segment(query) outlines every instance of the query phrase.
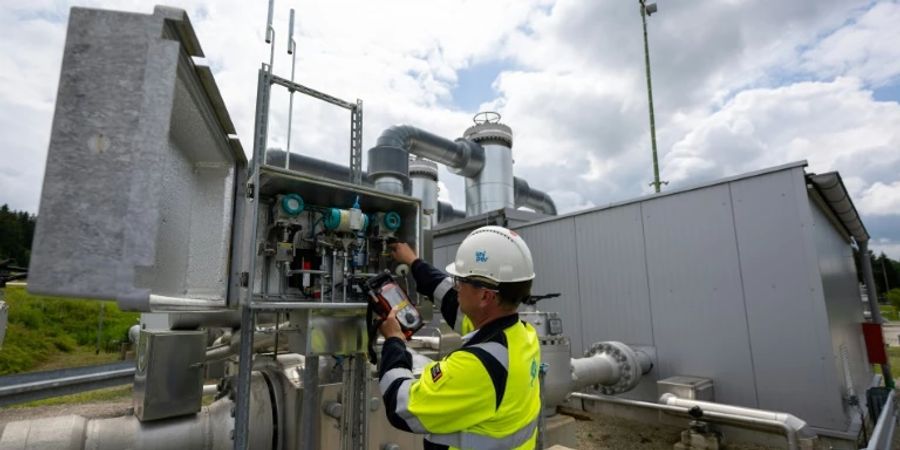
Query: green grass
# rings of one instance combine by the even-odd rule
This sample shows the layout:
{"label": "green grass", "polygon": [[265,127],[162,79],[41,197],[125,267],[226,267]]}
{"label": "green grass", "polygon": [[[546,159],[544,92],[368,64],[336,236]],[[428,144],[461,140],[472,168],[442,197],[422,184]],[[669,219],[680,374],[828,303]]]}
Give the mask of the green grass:
{"label": "green grass", "polygon": [[[7,286],[5,290],[5,300],[9,308],[9,322],[0,355],[0,375],[27,371],[103,363],[117,358],[120,344],[127,341],[127,330],[137,322],[140,314],[121,312],[114,302],[83,299],[69,299],[29,295],[23,286]],[[100,355],[94,354],[97,343],[98,322],[101,305],[103,305],[103,332],[100,338],[101,350]]]}
{"label": "green grass", "polygon": [[895,375],[896,379],[896,372],[900,366],[900,347],[888,347],[887,351],[888,359],[892,369],[892,375]]}
{"label": "green grass", "polygon": [[46,406],[103,402],[117,400],[123,400],[131,397],[132,389],[132,385],[125,385],[101,389],[58,397],[51,398],[24,403],[10,406],[18,409]]}
{"label": "green grass", "polygon": [[880,305],[880,309],[882,317],[886,320],[891,321],[900,321],[900,314],[894,306],[888,305]]}

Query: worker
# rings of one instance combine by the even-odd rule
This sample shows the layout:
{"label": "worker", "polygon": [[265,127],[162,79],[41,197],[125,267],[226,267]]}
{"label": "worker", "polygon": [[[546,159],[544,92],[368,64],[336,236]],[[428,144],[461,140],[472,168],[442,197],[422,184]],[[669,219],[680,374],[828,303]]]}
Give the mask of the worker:
{"label": "worker", "polygon": [[497,226],[486,226],[473,231],[460,245],[454,261],[446,267],[445,273],[422,261],[408,245],[399,242],[391,247],[393,259],[410,266],[419,292],[439,303],[445,320],[457,329],[466,323],[462,347],[425,367],[418,380],[411,371],[412,361],[394,309],[379,328],[385,338],[379,372],[380,386],[390,423],[396,428],[425,435],[424,449],[534,449],[536,444],[538,417],[540,413],[540,349],[537,334],[531,325],[519,319],[516,307],[530,296],[532,281],[535,276],[531,253],[524,240],[513,231]]}

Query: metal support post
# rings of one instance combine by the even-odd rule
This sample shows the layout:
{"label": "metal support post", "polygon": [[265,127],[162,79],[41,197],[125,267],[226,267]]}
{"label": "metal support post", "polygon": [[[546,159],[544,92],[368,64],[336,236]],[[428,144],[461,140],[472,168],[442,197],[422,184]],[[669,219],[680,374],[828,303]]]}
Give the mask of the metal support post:
{"label": "metal support post", "polygon": [[350,158],[350,182],[354,184],[362,184],[362,117],[363,111],[362,100],[357,99],[355,107],[351,109],[351,121]]}
{"label": "metal support post", "polygon": [[[289,27],[288,46],[287,53],[292,56],[291,75],[290,81],[294,83],[296,60],[296,53],[295,51],[296,43],[293,36],[295,9],[290,9]],[[292,120],[294,91],[290,89],[289,96],[289,107],[287,129],[286,155],[285,156],[284,168],[288,170],[289,166],[291,148]]]}
{"label": "metal support post", "polygon": [[234,450],[249,450],[249,421],[251,380],[255,318],[255,311],[245,304],[242,308],[241,323],[241,345],[239,355],[238,383],[234,388],[236,397],[234,439]]}
{"label": "metal support post", "polygon": [[[241,300],[241,346],[239,352],[239,363],[237,383],[234,387],[235,401],[234,450],[247,450],[249,446],[249,420],[251,379],[255,323],[255,310],[251,307],[254,277],[250,275],[245,295]],[[252,218],[249,235],[254,249],[257,234],[259,203],[258,187],[259,183],[259,168],[265,161],[269,104],[271,67],[263,64],[258,75],[258,82],[253,157],[250,167],[250,186],[247,192],[248,198],[252,205],[248,212]],[[248,270],[249,275],[255,273],[256,260],[255,253],[251,252]]]}
{"label": "metal support post", "polygon": [[649,112],[652,152],[652,157],[654,176],[654,181],[650,184],[653,186],[656,193],[660,192],[660,182],[656,140],[655,129],[655,121],[652,92],[651,76],[648,39],[646,16],[647,16],[646,5],[645,0],[639,0],[643,29],[643,36],[645,59],[646,79],[647,83]]}
{"label": "metal support post", "polygon": [[367,442],[367,423],[366,419],[368,410],[368,364],[365,354],[355,354],[344,360],[345,367],[343,380],[344,386],[342,402],[344,403],[343,414],[341,420],[341,450],[365,450]]}
{"label": "metal support post", "polygon": [[310,449],[319,448],[318,441],[318,431],[317,420],[320,414],[318,406],[319,402],[319,397],[318,393],[319,387],[319,356],[315,355],[306,355],[302,380],[303,391],[301,403],[301,415],[299,435],[302,442],[299,448],[306,449]]}
{"label": "metal support post", "polygon": [[265,164],[267,148],[267,136],[269,105],[269,99],[271,92],[272,76],[271,71],[271,67],[263,64],[259,72],[258,78],[257,101],[255,117],[254,156],[254,160],[251,166],[251,172],[254,178],[254,186],[258,177],[258,167]]}

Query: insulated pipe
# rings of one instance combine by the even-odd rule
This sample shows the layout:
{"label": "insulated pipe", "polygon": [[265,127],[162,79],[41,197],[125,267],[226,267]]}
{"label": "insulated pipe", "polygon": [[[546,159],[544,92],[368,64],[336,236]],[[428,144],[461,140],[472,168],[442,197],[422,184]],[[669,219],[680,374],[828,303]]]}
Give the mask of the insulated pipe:
{"label": "insulated pipe", "polygon": [[518,177],[514,177],[514,186],[515,208],[526,207],[547,215],[557,215],[556,205],[550,196],[546,192],[531,188],[527,181]]}
{"label": "insulated pipe", "polygon": [[[0,441],[0,448],[7,450],[41,450],[49,448],[60,450],[116,450],[125,448],[147,450],[196,449],[229,450],[233,448],[232,432],[234,425],[232,414],[234,403],[226,397],[218,400],[203,408],[198,414],[143,423],[132,415],[106,419],[89,419],[72,415],[7,423]],[[256,373],[251,380],[250,400],[251,408],[249,432],[249,449],[271,448],[273,441],[275,409],[269,393],[269,385],[262,376]]]}
{"label": "insulated pipe", "polygon": [[409,155],[420,156],[454,169],[455,173],[467,177],[475,176],[482,170],[484,163],[484,149],[479,145],[466,139],[450,140],[409,125],[397,125],[385,130],[378,139],[376,145],[368,151],[368,171],[377,189],[395,189],[402,184],[404,194],[409,192]]}
{"label": "insulated pipe", "polygon": [[438,167],[436,163],[425,159],[411,157],[409,161],[409,172],[411,183],[411,195],[421,200],[422,213],[423,217],[422,225],[424,229],[429,230],[437,223],[438,195]]}
{"label": "insulated pipe", "polygon": [[[348,167],[338,164],[295,153],[290,154],[288,169],[334,180],[346,182],[350,176],[350,171]],[[270,149],[267,153],[265,164],[278,167],[284,167],[285,151],[278,149]],[[368,175],[364,172],[362,176],[363,185],[372,186],[372,182],[368,179]]]}
{"label": "insulated pipe", "polygon": [[453,220],[465,218],[467,214],[463,211],[457,210],[453,208],[452,204],[442,201],[438,201],[437,219],[438,223],[442,223]]}

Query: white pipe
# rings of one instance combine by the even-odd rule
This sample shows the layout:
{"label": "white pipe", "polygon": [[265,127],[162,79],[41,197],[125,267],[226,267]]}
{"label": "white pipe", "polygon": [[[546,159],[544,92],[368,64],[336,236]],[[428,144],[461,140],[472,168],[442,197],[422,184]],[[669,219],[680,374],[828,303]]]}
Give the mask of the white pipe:
{"label": "white pipe", "polygon": [[[703,413],[698,420],[734,425],[760,427],[767,430],[777,430],[784,434],[788,442],[788,450],[799,450],[813,447],[808,444],[818,437],[811,432],[803,421],[789,414],[781,413],[774,413],[792,417],[795,421],[786,422],[774,417],[760,417],[756,415],[742,415],[746,410],[767,413],[771,412],[714,403],[684,400],[690,402],[712,405],[716,408],[723,406],[730,412],[703,409],[700,405],[686,406],[655,403],[605,396],[594,395],[575,392],[571,397],[626,406],[646,408],[694,418],[690,410],[695,406]],[[798,422],[803,426],[797,429]]]}
{"label": "white pipe", "polygon": [[609,354],[599,354],[593,356],[582,358],[571,358],[571,365],[573,385],[572,390],[579,390],[585,387],[597,384],[610,385],[617,383],[621,376],[618,364],[610,358]]}
{"label": "white pipe", "polygon": [[714,412],[774,421],[782,423],[804,437],[815,437],[815,435],[807,426],[806,422],[791,414],[787,413],[757,409],[704,401],[685,399],[680,398],[670,393],[665,393],[660,398],[660,403],[688,408],[699,407],[705,412]]}

